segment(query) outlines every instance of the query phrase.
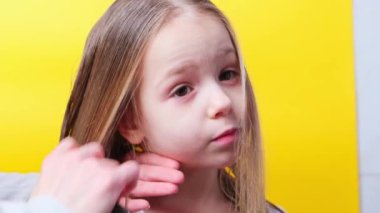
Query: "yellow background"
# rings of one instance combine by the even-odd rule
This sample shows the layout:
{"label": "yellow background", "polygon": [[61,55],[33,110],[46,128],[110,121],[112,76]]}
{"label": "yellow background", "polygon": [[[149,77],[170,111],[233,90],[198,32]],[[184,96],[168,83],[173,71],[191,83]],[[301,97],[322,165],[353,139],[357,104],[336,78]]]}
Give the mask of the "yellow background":
{"label": "yellow background", "polygon": [[[293,213],[334,212],[350,213],[359,212],[358,171],[356,133],[354,73],[353,66],[352,1],[342,0],[327,1],[315,0],[298,1],[294,0],[214,0],[230,18],[237,31],[249,73],[253,82],[259,106],[266,156],[267,194],[269,199]],[[90,0],[67,0],[63,1],[32,0],[0,1],[0,139],[1,143],[0,158],[0,171],[14,171],[23,172],[38,171],[43,158],[58,142],[59,129],[65,106],[80,58],[86,36],[91,27],[112,1]]]}

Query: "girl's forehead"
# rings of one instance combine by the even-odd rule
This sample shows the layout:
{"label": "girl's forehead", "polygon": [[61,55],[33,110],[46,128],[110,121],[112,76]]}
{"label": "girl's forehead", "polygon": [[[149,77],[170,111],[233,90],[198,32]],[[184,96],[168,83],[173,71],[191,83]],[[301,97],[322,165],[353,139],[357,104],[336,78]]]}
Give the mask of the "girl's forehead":
{"label": "girl's forehead", "polygon": [[197,16],[193,15],[179,15],[173,18],[166,23],[151,40],[145,55],[144,60],[145,65],[154,65],[155,67],[159,67],[178,64],[184,61],[198,61],[205,58],[209,60],[216,60],[227,53],[235,54],[235,50],[228,32],[222,21],[210,15],[201,14]]}

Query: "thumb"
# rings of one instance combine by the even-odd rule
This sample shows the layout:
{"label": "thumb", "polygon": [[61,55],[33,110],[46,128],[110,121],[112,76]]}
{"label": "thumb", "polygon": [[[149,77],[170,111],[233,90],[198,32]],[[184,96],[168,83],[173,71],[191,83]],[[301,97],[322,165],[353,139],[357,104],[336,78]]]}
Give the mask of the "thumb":
{"label": "thumb", "polygon": [[137,162],[135,161],[130,161],[132,160],[124,162],[120,165],[117,172],[118,177],[120,177],[121,185],[122,186],[121,189],[122,189],[121,194],[122,196],[126,195],[136,186],[139,175],[139,166]]}

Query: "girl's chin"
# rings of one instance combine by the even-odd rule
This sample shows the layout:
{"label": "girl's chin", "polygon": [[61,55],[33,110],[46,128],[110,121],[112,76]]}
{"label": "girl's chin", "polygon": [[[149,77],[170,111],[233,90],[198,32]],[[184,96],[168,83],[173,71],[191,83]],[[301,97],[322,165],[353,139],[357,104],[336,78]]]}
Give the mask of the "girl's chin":
{"label": "girl's chin", "polygon": [[226,167],[227,167],[231,166],[235,164],[235,158],[231,157],[232,158],[226,158],[224,159],[218,158],[214,160],[203,160],[205,161],[194,163],[196,162],[185,162],[181,163],[182,167],[186,168],[197,169],[223,169]]}
{"label": "girl's chin", "polygon": [[231,158],[230,160],[226,162],[221,166],[220,165],[219,169],[224,169],[222,168],[233,166],[236,162],[235,158]]}
{"label": "girl's chin", "polygon": [[220,169],[228,166],[233,166],[231,165],[235,164],[236,160],[236,156],[232,153],[227,153],[225,154],[224,154],[215,159],[215,161],[219,162],[217,167],[220,168]]}

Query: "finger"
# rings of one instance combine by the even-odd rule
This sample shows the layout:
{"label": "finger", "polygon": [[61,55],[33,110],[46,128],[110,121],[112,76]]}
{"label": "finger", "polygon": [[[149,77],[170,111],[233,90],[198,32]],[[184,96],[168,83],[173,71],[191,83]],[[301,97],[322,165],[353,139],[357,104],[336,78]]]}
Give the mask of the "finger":
{"label": "finger", "polygon": [[148,201],[144,199],[133,199],[126,197],[120,197],[118,202],[120,206],[124,208],[129,210],[129,212],[136,212],[149,209],[150,207],[150,205]]}
{"label": "finger", "polygon": [[103,168],[107,168],[112,169],[118,167],[120,165],[118,161],[112,159],[104,158],[99,158],[101,159],[96,159],[97,165],[98,166],[102,167]]}
{"label": "finger", "polygon": [[142,181],[138,180],[137,183],[136,187],[131,191],[130,196],[131,197],[135,198],[148,197],[154,197],[161,196],[170,195],[174,194],[178,192],[178,186],[174,184],[170,183],[160,182],[150,182]]}
{"label": "finger", "polygon": [[69,151],[73,149],[78,147],[78,145],[74,138],[70,137],[65,137],[67,138],[62,139],[57,147],[53,152],[56,153],[64,153]]}
{"label": "finger", "polygon": [[126,196],[120,196],[118,202],[119,205],[124,208],[127,208],[127,202],[129,199],[128,200]]}
{"label": "finger", "polygon": [[144,165],[140,165],[140,173],[139,178],[140,180],[166,182],[178,184],[183,182],[184,180],[184,175],[181,171],[174,169],[165,167],[150,165],[142,164]]}
{"label": "finger", "polygon": [[148,201],[143,199],[128,199],[126,209],[130,210],[128,211],[134,212],[146,210],[150,209],[150,205]]}
{"label": "finger", "polygon": [[149,164],[154,165],[167,167],[177,169],[179,169],[180,165],[179,162],[169,158],[153,153],[142,153],[144,154],[137,155],[136,159],[139,163],[144,164]]}
{"label": "finger", "polygon": [[117,170],[116,174],[115,174],[122,189],[121,194],[123,196],[125,196],[136,186],[139,175],[139,165],[134,161],[128,161],[123,163],[122,163]]}
{"label": "finger", "polygon": [[78,155],[80,159],[84,159],[92,157],[99,158],[100,158],[104,157],[104,153],[103,149],[100,144],[95,142],[91,142],[91,143],[86,144],[82,146],[79,148],[77,153],[76,154]]}

